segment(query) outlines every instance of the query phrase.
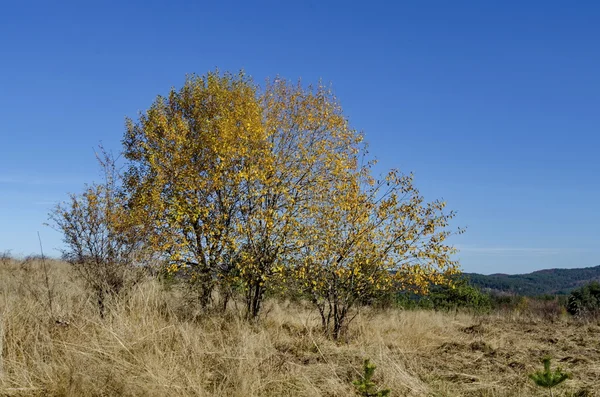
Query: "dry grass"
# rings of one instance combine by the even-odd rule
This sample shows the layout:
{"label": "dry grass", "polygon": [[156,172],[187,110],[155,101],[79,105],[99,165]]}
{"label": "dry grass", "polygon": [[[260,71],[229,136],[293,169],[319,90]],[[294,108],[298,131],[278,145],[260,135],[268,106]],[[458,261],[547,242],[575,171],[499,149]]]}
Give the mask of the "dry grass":
{"label": "dry grass", "polygon": [[519,317],[455,315],[421,311],[364,311],[354,321],[345,341],[336,343],[323,337],[319,331],[317,314],[302,305],[270,301],[267,316],[255,324],[243,322],[235,312],[198,316],[177,289],[165,290],[157,281],[149,280],[121,299],[110,303],[108,315],[100,320],[92,298],[71,275],[65,263],[51,262],[50,284],[54,294],[53,315],[45,299],[47,293],[37,261],[26,264],[4,259],[0,264],[0,308],[1,324],[0,395],[21,396],[353,396],[352,381],[359,376],[363,359],[369,357],[378,367],[375,380],[392,391],[392,396],[547,396],[543,390],[536,390],[526,375],[540,367],[539,358],[550,353],[561,366],[574,374],[574,379],[559,387],[557,395],[572,395],[588,387],[590,397],[600,382],[600,326],[596,324],[578,324],[563,320],[553,323]]}

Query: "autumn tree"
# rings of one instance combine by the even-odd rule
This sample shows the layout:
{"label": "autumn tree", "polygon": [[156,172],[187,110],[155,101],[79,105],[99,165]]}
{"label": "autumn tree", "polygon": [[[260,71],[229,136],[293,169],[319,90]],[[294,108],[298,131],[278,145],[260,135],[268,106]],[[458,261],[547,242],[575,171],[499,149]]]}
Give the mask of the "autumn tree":
{"label": "autumn tree", "polygon": [[240,224],[242,249],[239,275],[244,287],[247,310],[251,318],[257,316],[266,291],[277,281],[282,282],[291,265],[300,261],[309,228],[310,217],[319,201],[325,197],[322,193],[337,183],[339,169],[348,169],[347,158],[339,155],[354,150],[362,138],[350,129],[338,103],[330,89],[323,85],[304,87],[299,83],[293,84],[284,80],[278,79],[268,83],[261,95],[262,117],[268,143],[264,157],[270,159],[268,171],[249,183],[242,203]]}
{"label": "autumn tree", "polygon": [[184,270],[200,292],[200,303],[207,305],[217,284],[227,291],[235,287],[243,291],[248,317],[258,316],[266,292],[277,283],[284,284],[287,277],[299,278],[321,313],[323,324],[336,338],[347,320],[349,311],[363,298],[389,286],[394,278],[423,290],[429,282],[441,282],[456,269],[456,263],[450,259],[453,249],[444,242],[449,233],[445,228],[454,213],[444,213],[444,202],[426,203],[412,184],[412,178],[393,172],[380,182],[370,175],[371,163],[366,162],[362,135],[351,129],[335,96],[326,86],[307,87],[276,79],[261,90],[244,74],[235,75],[212,72],[203,77],[190,76],[180,90],[173,89],[167,97],[159,97],[137,121],[128,120],[124,141],[125,155],[130,163],[126,181],[131,213],[150,228],[149,243],[169,261],[171,271]]}
{"label": "autumn tree", "polygon": [[330,90],[323,86],[304,88],[279,79],[269,84],[260,93],[250,79],[242,74],[236,76],[214,72],[202,77],[190,77],[181,90],[172,90],[167,98],[159,97],[147,112],[139,116],[138,122],[128,121],[124,143],[126,156],[130,162],[127,185],[131,195],[132,208],[139,218],[152,220],[152,245],[170,261],[173,270],[184,268],[189,272],[191,281],[199,287],[202,304],[207,305],[218,279],[224,287],[239,286],[243,292],[249,317],[257,317],[266,291],[276,279],[281,280],[284,267],[298,257],[304,226],[311,207],[318,198],[318,191],[335,179],[329,169],[335,164],[334,154],[357,141],[357,136],[350,131],[338,105]]}
{"label": "autumn tree", "polygon": [[361,165],[355,153],[347,153],[347,157],[354,158],[355,167],[340,171],[338,184],[332,186],[325,200],[320,200],[311,219],[312,230],[304,252],[304,258],[297,269],[297,277],[301,280],[305,291],[320,313],[323,329],[337,339],[345,326],[351,318],[352,309],[395,285],[425,293],[429,285],[449,282],[449,276],[458,271],[457,263],[451,259],[455,249],[445,242],[451,231],[446,228],[454,212],[444,212],[445,203],[440,201],[426,202],[414,185],[412,176],[392,171],[379,181],[372,177],[370,171],[372,163],[365,162]]}
{"label": "autumn tree", "polygon": [[202,77],[190,76],[180,90],[172,89],[167,97],[159,96],[148,110],[139,116],[139,121],[128,120],[124,142],[124,153],[130,164],[125,183],[130,194],[131,206],[138,217],[151,220],[151,245],[169,261],[173,270],[182,269],[188,273],[190,282],[197,286],[201,304],[205,307],[210,302],[213,291],[219,280],[229,277],[239,256],[238,226],[240,203],[246,196],[244,181],[260,178],[260,173],[269,170],[268,158],[264,157],[266,143],[256,88],[245,74],[233,75],[214,72]]}

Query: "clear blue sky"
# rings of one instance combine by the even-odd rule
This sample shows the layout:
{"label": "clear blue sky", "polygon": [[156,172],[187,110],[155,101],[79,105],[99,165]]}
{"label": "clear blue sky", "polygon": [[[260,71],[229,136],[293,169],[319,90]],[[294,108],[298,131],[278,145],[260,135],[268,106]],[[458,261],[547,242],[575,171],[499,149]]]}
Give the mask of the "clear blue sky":
{"label": "clear blue sky", "polygon": [[468,227],[467,233],[454,240],[462,250],[460,256],[465,271],[519,273],[550,267],[600,266],[600,16],[600,2],[490,1],[333,2],[324,0],[291,2],[171,1],[6,1],[0,15],[0,249],[23,255],[38,252],[36,231],[40,231],[47,253],[58,255],[60,235],[44,225],[50,206],[99,176],[93,150],[101,140],[108,149],[118,150],[126,116],[133,117],[172,86],[180,86],[188,72],[202,74],[216,67],[234,72],[242,68],[260,82],[271,75],[315,83],[319,78],[332,83],[353,126],[365,132],[372,152],[382,167],[415,172],[417,185],[429,199],[444,198],[459,214],[454,225]]}

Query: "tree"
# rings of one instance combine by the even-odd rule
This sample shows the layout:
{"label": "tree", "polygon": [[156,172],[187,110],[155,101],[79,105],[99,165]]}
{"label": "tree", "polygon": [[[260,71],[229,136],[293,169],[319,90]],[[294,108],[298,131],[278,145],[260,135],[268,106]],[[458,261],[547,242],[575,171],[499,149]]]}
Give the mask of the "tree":
{"label": "tree", "polygon": [[543,361],[544,369],[543,371],[537,371],[529,376],[534,382],[537,385],[541,387],[548,388],[552,397],[553,395],[552,388],[560,384],[571,377],[571,375],[563,372],[559,367],[553,371],[551,369],[551,357],[544,357],[542,361]]}
{"label": "tree", "polygon": [[390,393],[389,389],[378,390],[377,386],[373,380],[374,372],[377,367],[371,363],[369,359],[365,359],[363,363],[363,373],[360,379],[353,382],[357,392],[362,397],[387,397]]}
{"label": "tree", "polygon": [[455,250],[445,242],[451,232],[446,228],[455,213],[444,213],[445,203],[440,201],[426,203],[413,184],[412,176],[390,171],[384,179],[376,180],[370,175],[371,163],[360,166],[354,151],[346,154],[354,159],[354,167],[340,170],[338,182],[332,186],[326,200],[320,201],[312,217],[313,234],[297,272],[298,277],[304,280],[304,288],[319,311],[324,329],[337,339],[348,320],[349,314],[356,304],[370,299],[390,287],[395,279],[404,288],[409,288],[425,294],[429,285],[449,282],[449,277],[458,271],[458,264],[450,258]]}
{"label": "tree", "polygon": [[370,176],[371,163],[363,164],[366,153],[362,135],[351,129],[335,96],[323,85],[305,88],[279,79],[269,83],[262,92],[245,74],[233,75],[214,72],[202,77],[191,76],[180,90],[172,90],[167,98],[159,97],[137,122],[128,121],[124,142],[126,157],[130,163],[126,183],[131,209],[136,217],[150,226],[150,244],[168,260],[173,271],[184,270],[200,292],[200,303],[205,306],[209,303],[215,286],[220,285],[223,290],[242,289],[249,319],[257,317],[266,292],[279,281],[284,284],[287,276],[298,277],[303,281],[327,328],[333,317],[333,334],[337,337],[349,310],[361,299],[389,286],[391,276],[423,291],[428,282],[441,282],[456,270],[456,263],[449,259],[454,250],[443,242],[450,233],[444,229],[454,214],[443,212],[445,204],[441,202],[426,203],[413,186],[411,177],[392,172],[380,182]]}
{"label": "tree", "polygon": [[142,271],[141,265],[145,258],[145,245],[141,227],[127,209],[127,199],[120,187],[120,175],[115,165],[115,159],[103,150],[97,157],[104,172],[104,182],[87,186],[81,194],[71,194],[68,201],[58,205],[50,215],[53,227],[62,232],[66,247],[63,251],[64,258],[96,293],[100,315],[104,316],[106,296],[119,294],[124,288],[130,287],[139,281]]}
{"label": "tree", "polygon": [[252,318],[257,316],[265,293],[274,280],[284,281],[290,267],[301,259],[302,249],[307,240],[306,235],[311,229],[311,216],[320,201],[327,198],[323,193],[340,181],[336,179],[340,170],[348,168],[346,152],[353,150],[363,138],[350,129],[338,103],[331,90],[320,84],[316,87],[302,87],[300,83],[294,85],[284,80],[278,79],[267,85],[261,96],[263,121],[268,143],[264,158],[270,158],[268,171],[248,184],[247,195],[242,202],[241,217],[243,249],[239,273],[245,289],[248,313]]}
{"label": "tree", "polygon": [[155,250],[162,253],[171,264],[171,270],[182,269],[188,273],[190,282],[198,287],[200,302],[204,307],[210,302],[213,291],[219,280],[229,277],[234,268],[235,258],[239,256],[239,240],[236,234],[240,205],[245,196],[244,187],[270,168],[264,155],[266,142],[256,90],[251,80],[241,73],[237,76],[212,72],[203,77],[190,76],[179,91],[172,89],[167,98],[159,96],[146,113],[141,115],[136,123],[128,119],[124,143],[126,157],[130,162],[125,185],[131,197],[131,205],[138,217],[151,220],[151,243]]}
{"label": "tree", "polygon": [[184,268],[190,273],[190,280],[199,287],[202,305],[207,305],[217,280],[224,289],[241,288],[245,299],[248,318],[257,318],[265,294],[277,279],[283,282],[284,269],[298,259],[311,210],[336,178],[335,170],[345,168],[343,152],[362,139],[350,130],[338,104],[330,90],[321,85],[307,88],[278,79],[268,84],[262,92],[243,74],[236,76],[215,72],[203,77],[190,77],[180,91],[172,90],[168,98],[159,97],[148,111],[137,122],[129,121],[124,141],[126,157],[130,160],[127,182],[133,208],[140,218],[152,220],[152,245],[172,263],[172,270]]}

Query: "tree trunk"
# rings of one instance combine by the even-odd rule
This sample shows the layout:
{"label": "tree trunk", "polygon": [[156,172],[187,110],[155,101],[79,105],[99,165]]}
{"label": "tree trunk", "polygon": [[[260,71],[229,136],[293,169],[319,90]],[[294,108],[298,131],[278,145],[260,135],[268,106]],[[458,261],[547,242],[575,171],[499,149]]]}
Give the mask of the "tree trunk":
{"label": "tree trunk", "polygon": [[250,285],[246,294],[246,315],[248,319],[256,319],[260,312],[262,301],[264,297],[265,289],[261,284],[262,280],[254,280],[254,282]]}
{"label": "tree trunk", "polygon": [[105,310],[105,293],[103,289],[98,289],[97,292],[97,299],[100,317],[104,320]]}
{"label": "tree trunk", "polygon": [[231,293],[230,293],[229,289],[223,289],[222,292],[222,304],[221,309],[224,314],[227,310],[228,303],[231,297]]}

